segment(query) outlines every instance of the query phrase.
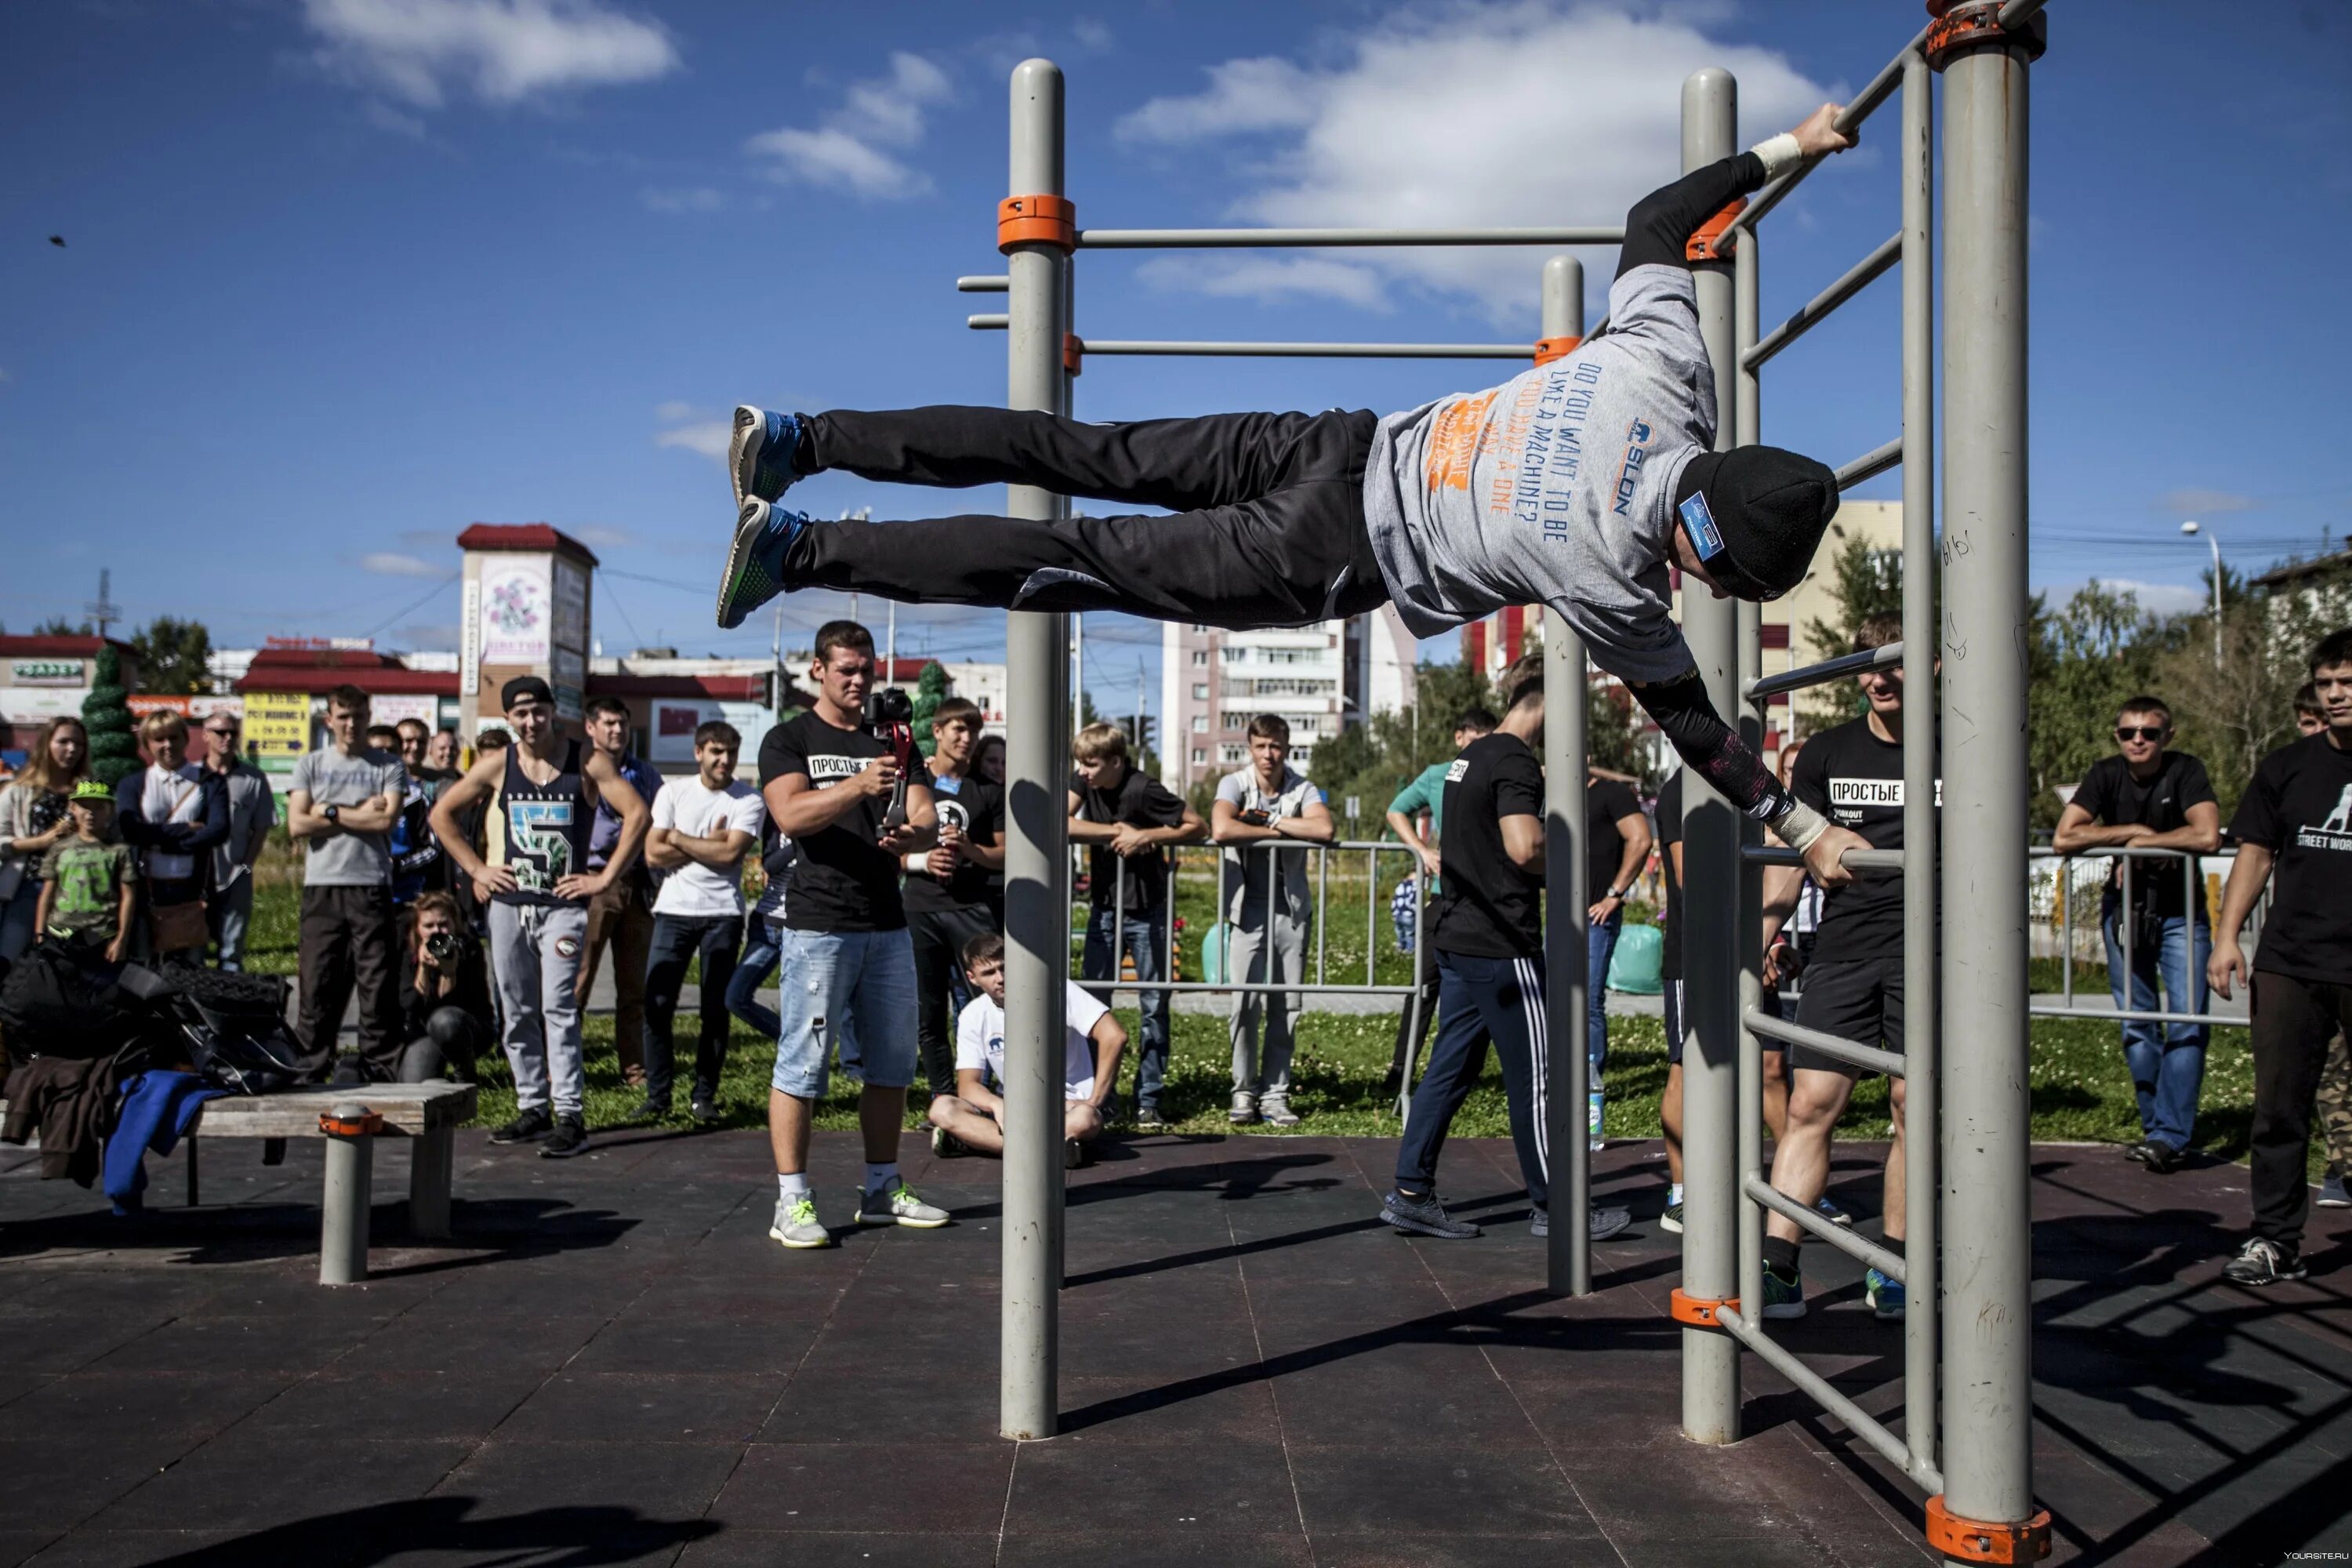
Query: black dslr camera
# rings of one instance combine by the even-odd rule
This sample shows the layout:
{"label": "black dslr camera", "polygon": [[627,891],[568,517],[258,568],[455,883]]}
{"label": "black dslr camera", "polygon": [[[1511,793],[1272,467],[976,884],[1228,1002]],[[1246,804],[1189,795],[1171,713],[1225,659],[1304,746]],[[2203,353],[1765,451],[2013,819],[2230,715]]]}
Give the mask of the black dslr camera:
{"label": "black dslr camera", "polygon": [[910,696],[903,688],[881,687],[869,691],[866,713],[866,726],[870,734],[889,747],[900,773],[880,828],[885,835],[895,831],[906,823],[908,781],[919,756],[912,723],[913,705]]}
{"label": "black dslr camera", "polygon": [[446,931],[436,932],[427,937],[425,944],[426,952],[436,964],[443,968],[453,968],[460,963],[465,951],[466,938],[458,932]]}

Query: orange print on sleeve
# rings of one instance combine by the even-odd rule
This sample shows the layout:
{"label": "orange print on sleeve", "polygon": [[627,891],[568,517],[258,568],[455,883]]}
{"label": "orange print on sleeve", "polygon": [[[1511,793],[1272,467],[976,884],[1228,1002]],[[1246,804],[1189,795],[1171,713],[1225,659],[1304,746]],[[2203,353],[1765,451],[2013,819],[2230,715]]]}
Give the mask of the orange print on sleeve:
{"label": "orange print on sleeve", "polygon": [[1425,462],[1426,488],[1432,491],[1449,488],[1466,491],[1470,487],[1472,468],[1486,417],[1496,393],[1493,391],[1458,402],[1440,414],[1428,446]]}

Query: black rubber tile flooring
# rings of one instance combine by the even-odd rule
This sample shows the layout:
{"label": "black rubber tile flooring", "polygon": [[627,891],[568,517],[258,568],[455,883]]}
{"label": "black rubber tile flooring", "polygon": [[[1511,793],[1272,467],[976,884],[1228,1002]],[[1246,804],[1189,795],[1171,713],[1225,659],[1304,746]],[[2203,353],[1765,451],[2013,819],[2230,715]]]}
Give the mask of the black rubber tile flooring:
{"label": "black rubber tile flooring", "polygon": [[[568,1163],[463,1142],[454,1244],[411,1245],[400,1201],[378,1203],[371,1282],[338,1290],[315,1285],[317,1144],[268,1169],[249,1142],[206,1146],[203,1208],[185,1208],[180,1163],[156,1161],[151,1215],[118,1221],[92,1194],[37,1180],[34,1155],[0,1150],[0,1563],[81,1564],[993,1564],[1434,1565],[1905,1564],[1924,1563],[1916,1491],[1750,1357],[1745,1365],[1746,1440],[1721,1449],[1679,1436],[1679,1331],[1664,1310],[1679,1271],[1656,1145],[1616,1145],[1598,1159],[1597,1190],[1638,1218],[1598,1256],[1598,1295],[1550,1299],[1506,1143],[1463,1140],[1447,1151],[1446,1186],[1489,1233],[1459,1244],[1397,1238],[1373,1218],[1393,1146],[1313,1137],[1124,1140],[1070,1183],[1058,1437],[1018,1446],[997,1437],[999,1207],[992,1163],[933,1163],[909,1137],[908,1175],[958,1218],[941,1232],[841,1230],[831,1251],[787,1254],[767,1240],[774,1185],[760,1135],[614,1134]],[[2105,1148],[2036,1149],[2037,1472],[2062,1563],[2231,1567],[2352,1548],[2352,1224],[2315,1214],[2311,1283],[2257,1294],[2218,1279],[2247,1212],[2243,1172],[2214,1164],[2154,1178]],[[1813,1312],[1779,1331],[1871,1412],[1899,1412],[1900,1331],[1868,1315],[1855,1266],[1820,1246],[1806,1249]],[[816,1164],[821,1214],[845,1220],[861,1156],[848,1134],[822,1134]],[[1834,1191],[1874,1229],[1878,1149],[1841,1148]],[[405,1153],[387,1143],[375,1179],[387,1201],[405,1191]]]}

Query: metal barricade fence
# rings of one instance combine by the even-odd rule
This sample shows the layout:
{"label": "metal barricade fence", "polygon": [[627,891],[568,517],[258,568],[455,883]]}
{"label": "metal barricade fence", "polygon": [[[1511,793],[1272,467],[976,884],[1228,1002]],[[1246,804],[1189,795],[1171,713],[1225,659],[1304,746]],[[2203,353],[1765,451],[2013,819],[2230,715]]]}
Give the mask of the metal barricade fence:
{"label": "metal barricade fence", "polygon": [[[2037,846],[2029,852],[2032,863],[2053,866],[2052,886],[2046,903],[2037,887],[2031,912],[2038,925],[2048,920],[2062,984],[2053,1003],[2048,991],[2032,992],[2032,1015],[2040,1017],[2247,1027],[2247,1017],[2217,1013],[2202,964],[2196,960],[2195,928],[2211,928],[2221,892],[2203,864],[2210,860],[2233,864],[2238,851],[2226,847],[2210,852],[2115,847],[2068,852]],[[2190,921],[2184,960],[2188,986],[2203,1003],[2194,1009],[2082,1006],[2075,1000],[2075,966],[2086,958],[2105,970],[2116,966],[2107,951],[2105,925],[2113,913],[2122,973],[2136,973],[2142,934],[2127,912],[2136,905],[2135,880],[2154,899],[2159,891],[2147,882],[2170,874],[2164,862],[2177,862],[2182,880],[2182,910]],[[2258,946],[2268,900],[2267,889],[2249,922],[2246,938],[2250,950]],[[2095,945],[2087,956],[2081,952],[2085,902],[2091,918],[2086,925]],[[2104,862],[2087,888],[2079,873],[2081,862]]]}

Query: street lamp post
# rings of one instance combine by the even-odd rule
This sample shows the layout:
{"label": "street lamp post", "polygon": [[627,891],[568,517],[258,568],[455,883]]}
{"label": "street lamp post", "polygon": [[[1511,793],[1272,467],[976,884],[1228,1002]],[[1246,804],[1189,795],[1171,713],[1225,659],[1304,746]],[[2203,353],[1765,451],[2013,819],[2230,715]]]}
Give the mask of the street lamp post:
{"label": "street lamp post", "polygon": [[[2205,535],[2211,551],[2212,562],[2213,623],[2214,658],[2217,670],[2221,668],[2222,660],[2221,630],[2222,604],[2221,595],[2221,568],[2219,552],[2218,536]],[[2187,520],[2181,525],[2180,531],[2185,535],[2195,537],[2200,531],[2200,522]]]}

